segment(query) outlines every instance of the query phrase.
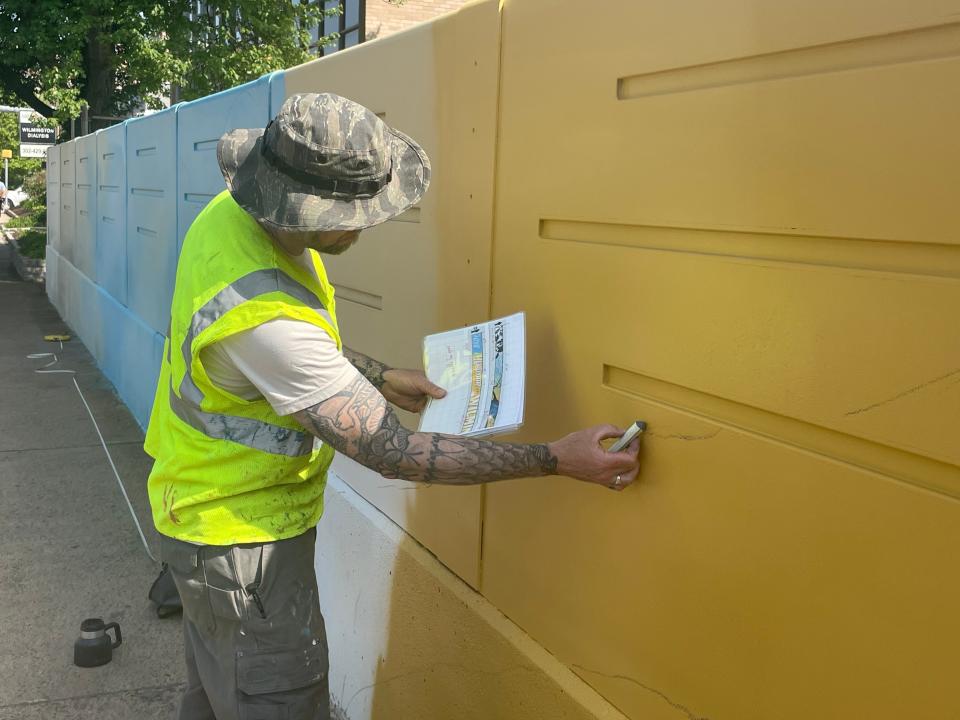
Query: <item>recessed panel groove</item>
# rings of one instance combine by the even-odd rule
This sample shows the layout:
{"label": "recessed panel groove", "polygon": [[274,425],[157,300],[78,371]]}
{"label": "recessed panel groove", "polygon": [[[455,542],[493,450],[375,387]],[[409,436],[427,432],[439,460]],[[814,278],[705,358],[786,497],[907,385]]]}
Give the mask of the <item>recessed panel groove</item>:
{"label": "recessed panel groove", "polygon": [[960,55],[960,23],[944,25],[789,50],[622,77],[617,80],[617,97],[622,100],[711,89],[715,88],[770,81],[955,57]]}
{"label": "recessed panel groove", "polygon": [[730,257],[832,267],[960,278],[960,246],[941,244],[795,234],[789,232],[777,233],[705,228],[540,219],[540,237],[549,240],[627,247],[639,249]]}
{"label": "recessed panel groove", "polygon": [[344,300],[378,310],[382,310],[383,302],[382,296],[374,294],[339,284],[335,284],[336,300]]}
{"label": "recessed panel groove", "polygon": [[165,191],[161,189],[141,188],[133,187],[135,188],[131,188],[131,194],[137,196],[143,196],[161,198],[165,195]]}
{"label": "recessed panel groove", "polygon": [[184,193],[184,200],[187,202],[205,204],[211,200],[216,195],[203,193]]}
{"label": "recessed panel groove", "polygon": [[603,365],[603,386],[672,409],[698,416],[714,423],[768,439],[804,451],[960,499],[960,467],[827,428],[671,383],[612,365]]}
{"label": "recessed panel groove", "polygon": [[397,222],[420,223],[420,207],[414,206],[402,213],[390,219],[389,222]]}

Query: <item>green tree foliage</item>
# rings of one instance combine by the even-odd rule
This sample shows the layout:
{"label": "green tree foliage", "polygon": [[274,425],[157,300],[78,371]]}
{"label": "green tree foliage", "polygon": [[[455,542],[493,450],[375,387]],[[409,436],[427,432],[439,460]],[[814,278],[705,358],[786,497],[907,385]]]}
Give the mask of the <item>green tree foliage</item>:
{"label": "green tree foliage", "polygon": [[168,27],[169,39],[167,47],[174,56],[187,59],[178,80],[184,100],[195,99],[259,77],[269,72],[302,63],[310,59],[308,28],[321,23],[324,16],[338,11],[324,11],[320,3],[302,3],[295,0],[233,0],[206,3],[205,12],[175,15],[176,22]]}
{"label": "green tree foliage", "polygon": [[[13,158],[8,161],[9,185],[10,189],[16,188],[23,184],[26,177],[40,170],[42,161],[39,159],[19,157],[19,119],[18,114],[5,112],[0,114],[0,149],[10,149],[13,153]],[[0,162],[0,172],[2,172],[2,162]]]}
{"label": "green tree foliage", "polygon": [[83,103],[89,106],[91,115],[123,115],[141,104],[159,108],[161,94],[168,94],[171,85],[182,88],[184,100],[228,88],[266,73],[308,60],[308,28],[318,23],[326,12],[320,5],[296,0],[107,0],[1,0],[0,5],[0,87],[45,116],[65,121],[77,116]]}

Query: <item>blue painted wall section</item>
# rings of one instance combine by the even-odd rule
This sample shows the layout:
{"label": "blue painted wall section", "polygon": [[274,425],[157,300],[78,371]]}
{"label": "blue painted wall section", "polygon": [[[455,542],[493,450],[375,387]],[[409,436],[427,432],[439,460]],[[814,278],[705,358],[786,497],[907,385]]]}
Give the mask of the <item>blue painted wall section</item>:
{"label": "blue painted wall section", "polygon": [[98,202],[97,181],[97,134],[91,134],[78,139],[76,145],[76,207],[77,205],[75,248],[74,254],[76,267],[91,280],[97,280],[96,253],[97,230],[96,223]]}
{"label": "blue painted wall section", "polygon": [[270,118],[270,75],[253,82],[182,105],[178,110],[178,136],[177,149],[179,184],[178,201],[178,250],[182,245],[183,239],[191,223],[211,199],[226,187],[216,159],[216,148],[219,138],[228,131],[237,128],[265,127]]}
{"label": "blue painted wall section", "polygon": [[176,243],[177,183],[176,158],[177,107],[159,113],[127,122],[127,145],[126,149],[127,173],[127,305],[131,311],[158,332],[166,332],[177,258]]}
{"label": "blue painted wall section", "polygon": [[[51,301],[57,309],[61,310],[57,290],[57,262],[59,258],[60,240],[59,236],[60,218],[60,146],[54,146],[48,149],[46,180],[46,187],[48,211],[47,222],[47,240],[48,248],[46,266],[47,281],[46,288]],[[49,247],[55,251],[55,259],[51,261]]]}
{"label": "blue painted wall section", "polygon": [[269,114],[270,118],[274,117],[279,111],[285,99],[285,73],[279,70],[264,77],[268,79],[270,91],[270,105]]}
{"label": "blue painted wall section", "polygon": [[223,133],[239,127],[264,127],[279,108],[285,91],[282,71],[236,88],[125,123],[49,149],[48,158],[48,212],[47,293],[55,307],[89,350],[142,427],[147,424],[155,392],[175,278],[177,254],[188,226],[209,200],[225,187],[215,157],[216,142]]}
{"label": "blue painted wall section", "polygon": [[126,181],[126,123],[97,132],[97,142],[98,202],[96,232],[96,250],[97,282],[114,298],[124,306],[127,301],[126,203],[127,186]]}
{"label": "blue painted wall section", "polygon": [[75,185],[76,171],[76,141],[63,144],[60,148],[60,230],[59,235],[61,256],[70,262],[74,262],[75,233],[76,223],[76,189]]}

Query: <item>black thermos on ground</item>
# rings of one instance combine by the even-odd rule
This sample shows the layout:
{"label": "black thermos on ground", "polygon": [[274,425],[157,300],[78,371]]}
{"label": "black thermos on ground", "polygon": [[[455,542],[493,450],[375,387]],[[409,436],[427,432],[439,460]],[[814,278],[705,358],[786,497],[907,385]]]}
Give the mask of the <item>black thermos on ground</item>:
{"label": "black thermos on ground", "polygon": [[[105,624],[101,618],[85,619],[81,625],[80,637],[76,640],[74,648],[74,664],[81,667],[94,667],[106,664],[112,660],[112,651],[122,643],[122,637],[119,625],[115,622]],[[114,642],[106,631],[114,627],[116,640]]]}

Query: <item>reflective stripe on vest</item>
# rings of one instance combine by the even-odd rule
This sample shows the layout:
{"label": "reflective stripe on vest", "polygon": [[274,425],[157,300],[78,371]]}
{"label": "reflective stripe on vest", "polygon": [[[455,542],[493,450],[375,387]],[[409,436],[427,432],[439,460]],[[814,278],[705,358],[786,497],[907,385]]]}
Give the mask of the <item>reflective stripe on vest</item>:
{"label": "reflective stripe on vest", "polygon": [[180,397],[199,409],[204,396],[193,380],[191,373],[192,344],[194,339],[228,311],[257,296],[279,291],[297,299],[321,315],[333,327],[333,320],[319,300],[312,292],[278,268],[268,268],[252,272],[238,279],[221,290],[202,306],[193,316],[182,345],[182,353],[185,365],[185,373],[180,386]]}
{"label": "reflective stripe on vest", "polygon": [[333,320],[315,295],[283,271],[276,268],[268,268],[249,273],[222,289],[201,307],[193,316],[182,346],[185,369],[179,396],[171,388],[169,400],[171,409],[182,421],[211,438],[230,441],[268,453],[295,457],[311,454],[313,446],[313,438],[310,434],[245,417],[204,411],[200,406],[204,396],[191,375],[192,345],[195,338],[230,310],[253,298],[272,292],[282,292],[299,300],[319,314],[333,327]]}
{"label": "reflective stripe on vest", "polygon": [[176,395],[171,388],[169,396],[170,407],[182,421],[211,438],[231,441],[264,452],[292,457],[310,455],[313,448],[313,437],[306,433],[249,418],[218,413],[210,413],[196,408]]}
{"label": "reflective stripe on vest", "polygon": [[335,450],[311,436],[293,417],[279,415],[263,397],[247,401],[211,382],[206,373],[204,347],[278,318],[306,323],[325,331],[340,348],[334,294],[321,259],[310,249],[303,258],[292,258],[282,250],[225,189],[200,212],[183,239],[171,307],[171,325],[144,447],[155,460],[147,483],[154,522],[161,534],[206,546],[272,542],[301,535],[316,525],[323,509],[323,491]]}

